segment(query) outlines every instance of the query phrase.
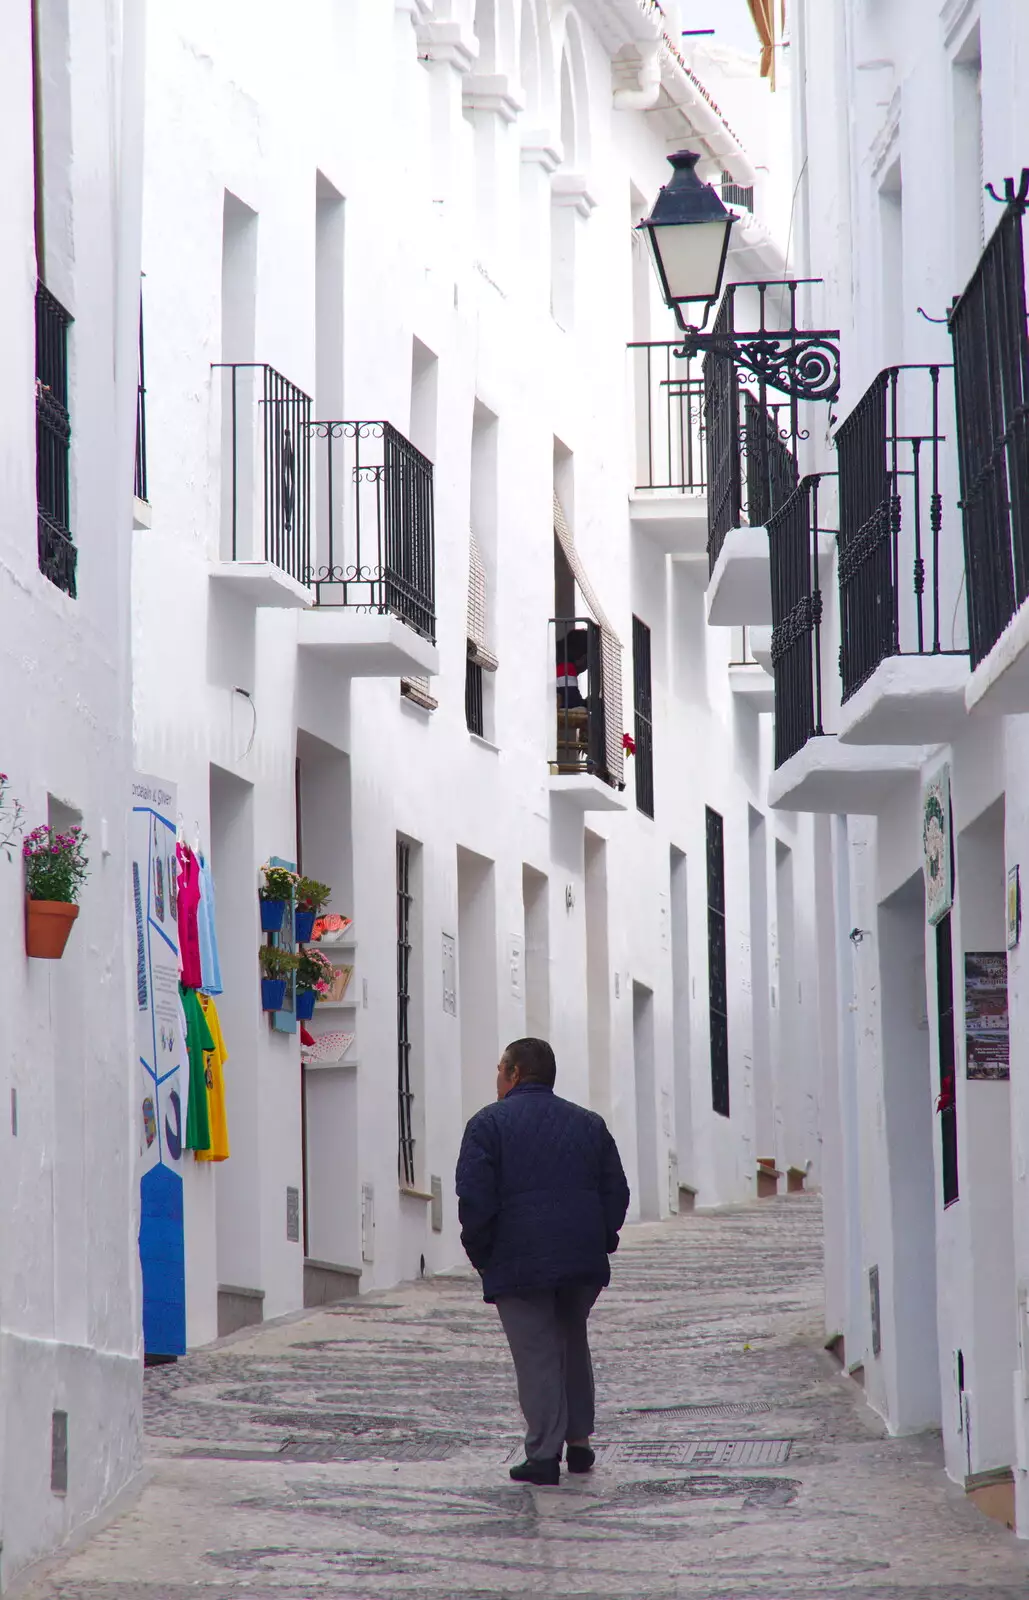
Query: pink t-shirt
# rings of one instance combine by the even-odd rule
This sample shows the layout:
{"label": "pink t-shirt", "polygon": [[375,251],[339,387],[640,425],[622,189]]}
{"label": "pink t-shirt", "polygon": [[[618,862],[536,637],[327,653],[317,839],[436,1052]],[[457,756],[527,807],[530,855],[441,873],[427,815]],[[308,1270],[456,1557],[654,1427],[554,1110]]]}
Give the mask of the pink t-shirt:
{"label": "pink t-shirt", "polygon": [[198,860],[188,846],[179,841],[176,846],[176,855],[179,866],[177,881],[178,893],[177,916],[180,952],[181,982],[185,988],[198,989],[202,987],[202,975],[198,921],[198,910],[200,902],[200,872]]}

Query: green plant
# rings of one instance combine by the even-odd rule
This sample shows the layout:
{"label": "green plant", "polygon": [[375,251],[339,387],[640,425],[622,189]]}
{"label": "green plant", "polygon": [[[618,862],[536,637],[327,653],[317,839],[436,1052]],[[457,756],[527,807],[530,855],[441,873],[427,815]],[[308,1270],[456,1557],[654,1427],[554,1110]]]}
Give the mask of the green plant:
{"label": "green plant", "polygon": [[16,838],[23,832],[23,808],[21,802],[14,796],[9,803],[7,798],[8,784],[7,773],[0,773],[0,849],[6,856],[9,863],[12,859],[12,851]]}
{"label": "green plant", "polygon": [[313,990],[319,994],[328,993],[335,969],[333,963],[317,950],[305,948],[300,954],[297,972],[297,988],[301,991]]}
{"label": "green plant", "polygon": [[22,847],[27,895],[30,900],[75,903],[88,873],[88,859],[83,852],[86,836],[78,826],[72,826],[67,833],[59,833],[47,825],[40,825],[27,836]]}
{"label": "green plant", "polygon": [[296,884],[296,906],[299,911],[318,914],[328,902],[332,893],[331,886],[302,875]]}
{"label": "green plant", "polygon": [[263,975],[270,979],[285,979],[298,968],[300,958],[295,954],[278,946],[264,945],[259,948],[259,961]]}
{"label": "green plant", "polygon": [[264,874],[264,882],[259,891],[259,897],[264,900],[291,901],[298,882],[298,874],[284,867],[264,866],[263,870]]}

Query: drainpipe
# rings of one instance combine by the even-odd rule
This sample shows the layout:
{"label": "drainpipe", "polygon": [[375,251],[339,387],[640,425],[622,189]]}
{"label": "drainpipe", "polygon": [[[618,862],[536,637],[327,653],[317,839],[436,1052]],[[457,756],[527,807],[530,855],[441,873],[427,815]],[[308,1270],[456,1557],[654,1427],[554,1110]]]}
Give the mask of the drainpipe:
{"label": "drainpipe", "polygon": [[626,110],[645,110],[653,108],[657,103],[661,86],[661,61],[660,56],[661,40],[639,42],[638,49],[641,57],[638,73],[638,88],[619,88],[614,91],[613,102],[615,109]]}

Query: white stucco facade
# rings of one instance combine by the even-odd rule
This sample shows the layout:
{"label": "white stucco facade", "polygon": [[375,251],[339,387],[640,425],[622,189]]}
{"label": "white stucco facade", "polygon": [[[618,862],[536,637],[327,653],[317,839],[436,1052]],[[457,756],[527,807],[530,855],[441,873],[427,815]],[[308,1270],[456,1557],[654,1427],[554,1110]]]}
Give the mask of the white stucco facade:
{"label": "white stucco facade", "polygon": [[[125,961],[125,826],[132,762],[129,593],[140,234],[143,36],[141,16],[115,3],[84,8],[38,7],[35,121],[42,131],[42,158],[34,165],[32,7],[15,7],[5,19],[0,91],[5,205],[0,254],[4,366],[0,516],[0,657],[4,690],[0,721],[0,767],[9,777],[0,828],[9,835],[15,799],[24,807],[24,832],[48,822],[64,829],[78,820],[88,836],[89,875],[66,953],[60,961],[27,958],[21,840],[14,835],[11,860],[0,856],[0,1099],[3,1103],[0,1172],[0,1590],[20,1567],[64,1541],[129,1482],[140,1466],[141,1352],[137,1253],[137,1140],[129,1102],[129,989]],[[76,597],[43,574],[37,552],[35,298],[37,276],[72,319],[66,342],[71,445],[67,522],[77,549]],[[66,1487],[59,1459],[63,1417],[67,1423]]]}
{"label": "white stucco facade", "polygon": [[[827,1191],[827,1332],[845,1335],[846,1363],[861,1376],[869,1402],[898,1433],[942,1426],[948,1474],[1009,1518],[1017,1501],[1018,1532],[1027,1533],[1026,1457],[1025,1004],[1021,946],[1007,950],[1011,1081],[968,1076],[965,957],[1006,952],[1006,874],[1026,856],[1024,714],[1029,706],[1016,684],[991,702],[990,691],[1009,667],[1000,643],[970,675],[968,599],[959,497],[952,347],[945,316],[970,279],[1003,210],[982,188],[1020,174],[1029,148],[1029,124],[1018,82],[1029,56],[1029,16],[1009,0],[908,0],[893,7],[806,2],[795,6],[789,48],[795,84],[798,268],[824,279],[809,301],[815,326],[841,329],[841,392],[826,437],[812,440],[809,469],[833,472],[838,464],[832,444],[875,374],[888,367],[922,363],[923,371],[900,373],[901,386],[922,383],[921,397],[902,401],[900,433],[927,433],[929,366],[940,366],[939,652],[933,655],[933,618],[927,617],[924,654],[891,655],[840,705],[838,561],[824,584],[823,668],[826,740],[814,740],[772,780],[777,798],[837,815],[831,820],[840,995],[835,1060],[837,1118],[825,1137],[840,1150]],[[954,853],[954,903],[949,918],[929,926],[923,882],[923,789],[945,761],[949,765]],[[900,650],[917,651],[909,487],[904,487],[898,590]],[[936,1108],[948,1069],[948,999],[953,1008],[956,1173],[944,1165],[944,1115]],[[926,538],[926,603],[931,609],[936,563]],[[872,1331],[877,1272],[882,1340]],[[954,981],[944,974],[949,945]]]}
{"label": "white stucco facade", "polygon": [[[566,9],[377,4],[312,6],[284,32],[261,9],[153,8],[148,55],[144,249],[150,525],[134,534],[136,766],[175,783],[186,837],[197,831],[214,869],[222,950],[231,1160],[185,1173],[188,1340],[210,1340],[246,1295],[266,1318],[304,1303],[305,1240],[287,1237],[287,1189],[306,1191],[306,1260],[359,1273],[361,1290],[453,1264],[460,1256],[452,1173],[464,1120],[491,1096],[498,1048],[527,1030],[550,1034],[564,1091],[609,1117],[629,1169],[635,1215],[665,1215],[683,1183],[707,1205],[752,1195],[759,1155],[820,1180],[817,1036],[826,975],[815,931],[815,824],[765,813],[771,721],[750,693],[761,667],[732,668],[734,632],[705,627],[706,556],[683,528],[704,500],[637,489],[629,342],[673,335],[630,230],[667,176],[666,151],[701,141],[708,173],[755,185],[757,218],[741,221],[734,273],[781,272],[788,217],[765,173],[784,115],[751,63],[732,56],[732,95],[765,151],[744,150],[721,113],[715,54],[702,81],[668,53],[657,11],[625,2]],[[225,400],[213,361],[266,361],[313,399],[312,418],[385,419],[434,462],[436,644],[392,624],[409,660],[358,632],[373,620],[301,603],[288,585],[259,608],[224,558]],[[622,792],[595,777],[550,774],[554,735],[555,488],[593,591],[623,646],[624,728],[633,732],[632,615],[651,629],[655,818],[637,811],[631,759]],[[303,870],[335,885],[330,909],[354,917],[352,1004],[334,1024],[357,1035],[342,1066],[301,1072],[297,1037],[270,1029],[257,1000],[258,867],[271,856],[297,860],[298,787]],[[713,1113],[709,1048],[705,805],[724,816],[731,1115]],[[416,1182],[398,1187],[396,845],[412,845],[412,1080]],[[484,556],[488,649],[500,666],[484,676],[484,737],[468,732],[465,697],[470,525]],[[432,710],[398,692],[401,671],[428,676]],[[316,547],[325,529],[316,480],[311,502]],[[442,1187],[441,1229],[432,1228],[432,1180]],[[153,645],[173,627],[174,660]]]}

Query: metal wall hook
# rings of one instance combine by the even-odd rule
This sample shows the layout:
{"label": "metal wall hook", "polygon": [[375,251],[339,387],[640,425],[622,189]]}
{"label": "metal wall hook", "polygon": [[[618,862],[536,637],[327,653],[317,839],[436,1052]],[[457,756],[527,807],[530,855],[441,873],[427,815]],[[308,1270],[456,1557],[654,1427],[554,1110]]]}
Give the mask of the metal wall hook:
{"label": "metal wall hook", "polygon": [[932,316],[925,311],[920,305],[916,309],[918,314],[924,318],[927,322],[937,324],[946,324],[948,320],[947,316],[939,317]]}
{"label": "metal wall hook", "polygon": [[991,182],[987,182],[984,186],[985,191],[998,203],[1006,205],[1016,204],[1024,207],[1029,201],[1029,168],[1024,167],[1021,172],[1017,192],[1014,180],[1011,176],[1004,179],[1004,195],[999,195]]}

